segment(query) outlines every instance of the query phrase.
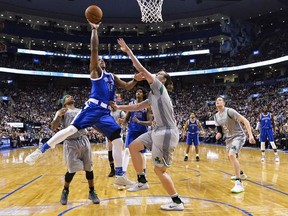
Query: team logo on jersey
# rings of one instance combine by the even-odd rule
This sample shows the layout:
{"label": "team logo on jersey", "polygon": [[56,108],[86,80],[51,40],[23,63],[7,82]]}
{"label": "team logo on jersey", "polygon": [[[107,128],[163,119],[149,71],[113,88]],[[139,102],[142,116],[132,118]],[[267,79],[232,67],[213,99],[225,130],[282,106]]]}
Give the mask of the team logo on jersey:
{"label": "team logo on jersey", "polygon": [[159,90],[161,95],[163,94],[164,88],[162,84]]}
{"label": "team logo on jersey", "polygon": [[161,163],[161,159],[158,157],[157,157],[154,159],[155,161],[156,162],[159,164]]}

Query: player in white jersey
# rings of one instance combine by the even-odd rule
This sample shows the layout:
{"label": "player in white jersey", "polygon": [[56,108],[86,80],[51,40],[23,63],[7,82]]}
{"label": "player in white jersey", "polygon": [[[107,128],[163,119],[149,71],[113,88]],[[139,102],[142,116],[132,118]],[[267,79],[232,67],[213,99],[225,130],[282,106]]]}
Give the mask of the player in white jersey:
{"label": "player in white jersey", "polygon": [[[95,204],[99,204],[100,201],[95,192],[94,187],[94,176],[92,164],[92,155],[89,141],[85,129],[81,129],[74,134],[66,138],[63,144],[64,156],[67,167],[67,171],[65,175],[65,179],[64,188],[62,192],[60,201],[62,205],[66,205],[68,200],[69,188],[71,182],[76,172],[82,170],[86,171],[86,178],[88,182],[89,188],[89,193],[88,198]],[[81,110],[74,107],[74,98],[69,95],[65,95],[61,101],[63,108],[57,111],[55,116],[51,124],[52,130],[56,131],[61,123],[65,128],[69,126],[75,117]]]}
{"label": "player in white jersey", "polygon": [[225,142],[226,142],[227,155],[234,169],[235,173],[235,186],[231,190],[232,193],[239,193],[245,191],[241,180],[241,176],[247,178],[245,174],[240,170],[240,164],[237,158],[240,150],[245,143],[246,137],[244,132],[240,123],[244,124],[245,127],[249,136],[249,141],[252,145],[256,143],[254,139],[249,121],[245,117],[241,115],[234,109],[225,107],[225,100],[221,97],[216,98],[216,107],[218,111],[215,115],[214,120],[215,120],[215,124],[217,128],[216,140],[219,140],[224,134],[226,138]]}
{"label": "player in white jersey", "polygon": [[[108,151],[108,158],[111,170],[108,176],[109,177],[111,177],[115,176],[114,159],[113,160],[112,147],[112,143],[106,136],[106,143]],[[123,136],[123,129],[121,125],[124,120],[124,119],[126,115],[124,111],[120,110],[116,110],[112,107],[111,106],[111,111],[110,113],[116,122],[121,126],[122,132],[122,138]]]}
{"label": "player in white jersey", "polygon": [[179,141],[179,132],[174,115],[173,106],[167,90],[173,90],[173,84],[169,75],[169,74],[162,70],[160,71],[154,76],[142,66],[142,65],[134,55],[123,39],[118,39],[118,43],[121,47],[122,51],[127,53],[131,59],[135,68],[139,71],[148,82],[150,84],[151,90],[147,99],[139,103],[131,105],[127,105],[117,106],[116,102],[113,105],[116,109],[120,109],[126,111],[134,111],[141,110],[150,106],[152,110],[156,124],[155,129],[147,132],[141,135],[130,144],[129,147],[133,164],[137,174],[138,182],[127,191],[131,192],[149,188],[143,169],[143,160],[140,151],[144,149],[145,147],[151,150],[152,154],[152,159],[154,163],[154,171],[160,180],[167,193],[171,196],[172,202],[161,206],[162,210],[174,211],[177,210],[179,211],[184,210],[184,205],[178,195],[171,177],[167,172],[167,168],[171,166],[173,153]]}

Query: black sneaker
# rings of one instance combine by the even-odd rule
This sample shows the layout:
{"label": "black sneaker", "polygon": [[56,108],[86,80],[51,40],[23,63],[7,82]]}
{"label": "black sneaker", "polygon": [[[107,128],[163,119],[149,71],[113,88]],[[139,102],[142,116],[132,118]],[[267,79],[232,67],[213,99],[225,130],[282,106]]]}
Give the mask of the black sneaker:
{"label": "black sneaker", "polygon": [[188,161],[188,156],[185,156],[184,159],[184,161]]}
{"label": "black sneaker", "polygon": [[114,177],[115,175],[115,170],[111,170],[108,176],[109,177]]}
{"label": "black sneaker", "polygon": [[93,203],[94,204],[99,204],[100,202],[100,200],[94,190],[93,191],[89,191],[89,194],[88,199],[90,199]]}
{"label": "black sneaker", "polygon": [[200,160],[199,156],[196,156],[196,161],[200,161]]}
{"label": "black sneaker", "polygon": [[68,191],[64,189],[62,191],[60,202],[62,205],[66,205],[67,204],[69,191]]}

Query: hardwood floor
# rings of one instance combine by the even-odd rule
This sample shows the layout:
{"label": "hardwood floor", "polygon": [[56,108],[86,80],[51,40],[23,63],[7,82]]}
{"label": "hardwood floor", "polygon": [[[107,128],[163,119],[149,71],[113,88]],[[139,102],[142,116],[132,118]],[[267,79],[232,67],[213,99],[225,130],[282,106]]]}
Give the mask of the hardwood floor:
{"label": "hardwood floor", "polygon": [[[62,206],[59,202],[66,170],[63,157],[62,144],[53,150],[49,150],[34,166],[24,165],[23,160],[34,148],[0,151],[0,215],[103,215],[129,215],[231,215],[288,215],[288,187],[287,183],[288,175],[288,154],[280,152],[280,163],[274,163],[274,154],[271,150],[266,152],[267,162],[260,163],[261,155],[260,149],[242,149],[239,160],[242,168],[248,176],[248,180],[244,181],[245,192],[238,194],[233,194],[229,191],[235,184],[229,179],[233,173],[232,167],[225,154],[225,147],[203,144],[201,146],[200,162],[196,162],[194,151],[190,152],[189,161],[184,162],[185,143],[180,143],[177,148],[172,166],[169,170],[178,191],[185,204],[185,210],[181,212],[168,212],[159,210],[160,205],[170,200],[153,171],[153,164],[148,154],[147,167],[147,173],[150,189],[136,192],[120,191],[113,184],[114,178],[107,178],[110,169],[106,150],[103,144],[92,144],[95,181],[95,187],[101,201],[99,205],[92,204],[88,197],[88,186],[84,172],[77,172],[71,184],[68,205]],[[129,169],[127,175],[132,181],[137,179],[130,159]]]}

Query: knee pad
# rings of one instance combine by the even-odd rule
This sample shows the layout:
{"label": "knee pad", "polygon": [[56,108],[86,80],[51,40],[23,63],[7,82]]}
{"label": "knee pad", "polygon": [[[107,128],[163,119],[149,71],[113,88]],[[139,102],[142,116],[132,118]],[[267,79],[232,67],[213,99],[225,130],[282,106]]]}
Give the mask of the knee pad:
{"label": "knee pad", "polygon": [[112,133],[110,137],[107,138],[111,141],[111,142],[116,139],[121,138],[121,134],[120,136],[121,132],[121,129],[118,129]]}
{"label": "knee pad", "polygon": [[94,175],[93,171],[86,171],[86,179],[89,180],[93,180],[94,179]]}
{"label": "knee pad", "polygon": [[72,180],[75,174],[76,173],[71,173],[67,172],[65,175],[65,182],[66,182],[70,183]]}

